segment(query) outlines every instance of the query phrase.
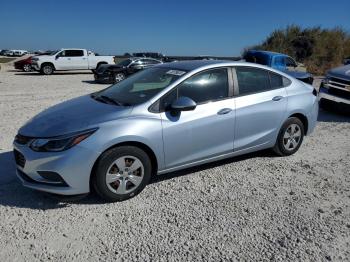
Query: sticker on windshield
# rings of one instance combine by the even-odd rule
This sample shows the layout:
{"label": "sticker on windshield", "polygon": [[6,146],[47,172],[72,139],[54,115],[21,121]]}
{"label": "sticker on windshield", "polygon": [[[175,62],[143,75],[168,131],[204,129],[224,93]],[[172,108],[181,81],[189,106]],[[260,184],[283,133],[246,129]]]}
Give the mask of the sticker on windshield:
{"label": "sticker on windshield", "polygon": [[178,76],[181,76],[186,73],[186,72],[178,70],[170,70],[165,73]]}

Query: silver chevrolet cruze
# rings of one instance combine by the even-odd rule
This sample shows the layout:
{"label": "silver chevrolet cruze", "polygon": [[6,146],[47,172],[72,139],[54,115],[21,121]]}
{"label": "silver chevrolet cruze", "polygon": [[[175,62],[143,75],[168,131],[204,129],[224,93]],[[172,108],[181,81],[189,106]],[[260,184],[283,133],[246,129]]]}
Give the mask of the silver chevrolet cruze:
{"label": "silver chevrolet cruze", "polygon": [[305,135],[310,134],[316,125],[318,106],[316,92],[311,86],[273,69],[255,64],[209,60],[167,63],[147,69],[101,91],[73,99],[49,108],[33,118],[20,129],[14,141],[14,151],[18,176],[26,187],[53,193],[67,195],[84,194],[93,189],[102,197],[109,201],[120,201],[133,197],[143,190],[153,175],[158,175],[221,159],[248,153],[254,151],[271,148],[279,155],[286,156],[295,153],[299,148]]}

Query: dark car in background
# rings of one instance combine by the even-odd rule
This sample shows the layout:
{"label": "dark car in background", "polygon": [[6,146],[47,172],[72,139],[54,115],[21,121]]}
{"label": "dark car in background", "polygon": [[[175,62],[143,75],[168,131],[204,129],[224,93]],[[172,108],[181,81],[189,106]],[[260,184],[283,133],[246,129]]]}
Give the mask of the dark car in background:
{"label": "dark car in background", "polygon": [[97,70],[94,71],[94,77],[97,82],[102,83],[116,83],[121,81],[130,75],[135,73],[146,68],[162,63],[162,61],[156,59],[150,58],[132,57],[124,60],[117,64],[113,65],[110,64],[100,65]]}
{"label": "dark car in background", "polygon": [[308,73],[305,66],[301,63],[297,63],[294,59],[287,55],[275,52],[258,50],[250,50],[246,52],[243,58],[248,62],[261,64],[281,71],[299,80],[312,85],[314,79],[312,74]]}

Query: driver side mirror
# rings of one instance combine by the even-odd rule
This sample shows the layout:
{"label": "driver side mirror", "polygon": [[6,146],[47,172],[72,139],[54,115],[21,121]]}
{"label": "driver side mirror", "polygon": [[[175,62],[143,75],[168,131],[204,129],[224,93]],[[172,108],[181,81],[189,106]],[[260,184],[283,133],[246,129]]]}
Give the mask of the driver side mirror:
{"label": "driver side mirror", "polygon": [[196,104],[191,98],[187,97],[180,97],[172,103],[169,110],[177,112],[184,111],[190,111],[195,109],[197,105]]}

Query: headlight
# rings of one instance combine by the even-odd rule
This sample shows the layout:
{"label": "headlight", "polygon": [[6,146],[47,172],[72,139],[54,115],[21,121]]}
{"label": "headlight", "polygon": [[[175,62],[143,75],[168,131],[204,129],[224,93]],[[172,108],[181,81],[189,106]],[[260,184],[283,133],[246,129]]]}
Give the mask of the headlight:
{"label": "headlight", "polygon": [[329,82],[329,78],[327,75],[326,77],[323,81],[324,86],[327,87],[328,87]]}
{"label": "headlight", "polygon": [[76,133],[57,137],[53,138],[42,138],[34,139],[30,145],[30,148],[35,151],[40,152],[57,152],[66,150],[78,144],[85,139],[95,132],[97,129],[96,127],[95,129],[91,129]]}

